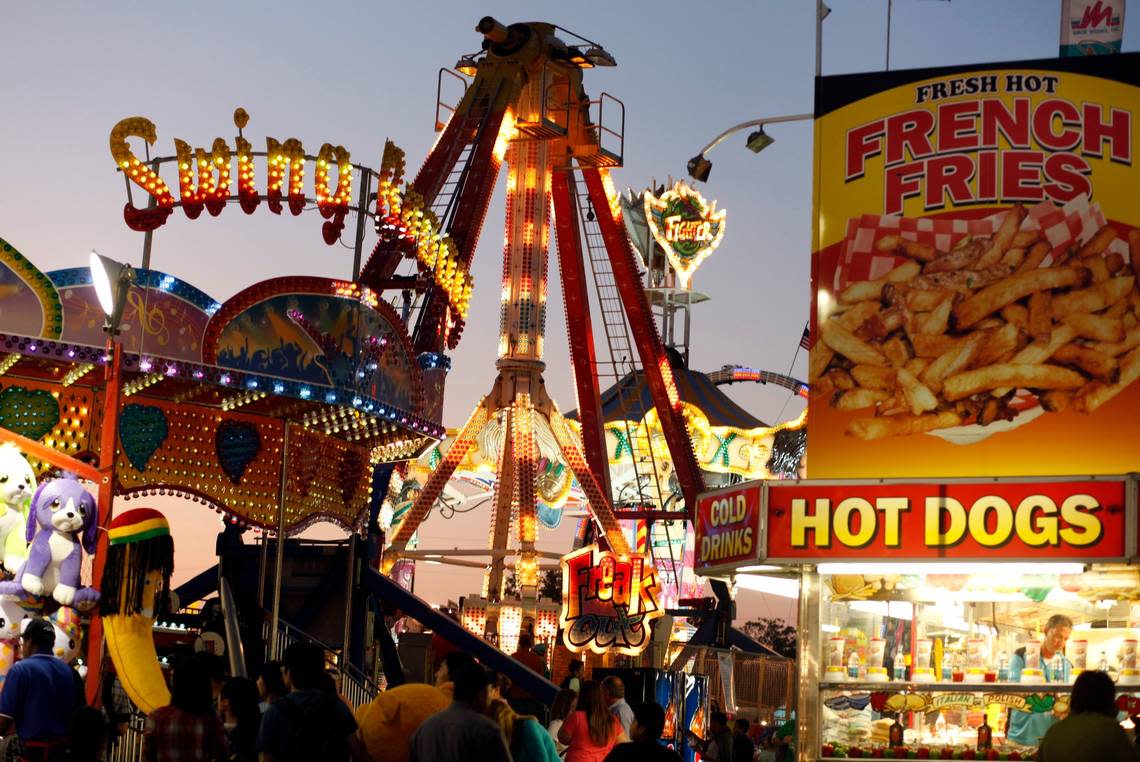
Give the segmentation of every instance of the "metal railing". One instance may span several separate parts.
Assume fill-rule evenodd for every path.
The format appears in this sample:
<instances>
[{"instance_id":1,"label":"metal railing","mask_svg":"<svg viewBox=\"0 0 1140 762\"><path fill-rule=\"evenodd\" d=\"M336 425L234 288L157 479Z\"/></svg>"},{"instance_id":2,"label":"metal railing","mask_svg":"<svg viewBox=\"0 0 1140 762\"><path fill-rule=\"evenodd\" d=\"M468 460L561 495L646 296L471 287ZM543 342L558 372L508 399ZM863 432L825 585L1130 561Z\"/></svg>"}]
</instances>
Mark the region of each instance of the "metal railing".
<instances>
[{"instance_id":1,"label":"metal railing","mask_svg":"<svg viewBox=\"0 0 1140 762\"><path fill-rule=\"evenodd\" d=\"M756 722L764 721L771 724L779 717L783 717L794 706L795 664L793 660L734 652L733 669L734 690L737 715L746 717ZM694 661L693 673L708 675L710 696L719 697L718 702L723 704L719 661L715 650L703 648Z\"/></svg>"},{"instance_id":2,"label":"metal railing","mask_svg":"<svg viewBox=\"0 0 1140 762\"><path fill-rule=\"evenodd\" d=\"M371 702L378 692L378 687L371 678L346 660L341 650L333 648L285 622L281 622L276 635L277 654L283 653L288 646L296 642L310 642L325 651L326 662L333 666L340 674L339 691L356 708ZM269 625L267 621L263 634L267 642L269 637Z\"/></svg>"},{"instance_id":3,"label":"metal railing","mask_svg":"<svg viewBox=\"0 0 1140 762\"><path fill-rule=\"evenodd\" d=\"M117 743L109 751L108 762L136 762L142 758L142 744L146 718L142 713L135 711L130 717L127 724L127 728L123 735L119 736Z\"/></svg>"}]
</instances>

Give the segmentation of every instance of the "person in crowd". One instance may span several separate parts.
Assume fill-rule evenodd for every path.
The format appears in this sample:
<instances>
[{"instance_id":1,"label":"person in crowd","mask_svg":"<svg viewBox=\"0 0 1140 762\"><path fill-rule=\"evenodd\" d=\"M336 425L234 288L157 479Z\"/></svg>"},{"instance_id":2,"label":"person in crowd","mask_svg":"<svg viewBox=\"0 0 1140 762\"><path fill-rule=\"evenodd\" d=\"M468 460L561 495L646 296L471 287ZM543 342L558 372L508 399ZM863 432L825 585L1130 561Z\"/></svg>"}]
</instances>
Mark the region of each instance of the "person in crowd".
<instances>
[{"instance_id":1,"label":"person in crowd","mask_svg":"<svg viewBox=\"0 0 1140 762\"><path fill-rule=\"evenodd\" d=\"M548 725L548 733L555 742L558 753L562 754L567 747L558 740L557 735L566 718L575 710L577 699L577 693L568 689L563 689L557 695L551 706L550 713L550 721Z\"/></svg>"},{"instance_id":2,"label":"person in crowd","mask_svg":"<svg viewBox=\"0 0 1140 762\"><path fill-rule=\"evenodd\" d=\"M708 762L733 762L733 735L728 726L727 716L722 711L717 711L710 714L709 731L708 738L700 739L693 734L689 734L690 743L701 753L702 759Z\"/></svg>"},{"instance_id":3,"label":"person in crowd","mask_svg":"<svg viewBox=\"0 0 1140 762\"><path fill-rule=\"evenodd\" d=\"M529 632L522 632L518 639L518 647L512 655L514 659L540 676L545 676L547 672L545 658L537 652L534 646L534 636ZM518 712L524 714L540 714L543 710L543 704L535 700L533 696L519 685L513 684L506 695L512 707Z\"/></svg>"},{"instance_id":4,"label":"person in crowd","mask_svg":"<svg viewBox=\"0 0 1140 762\"><path fill-rule=\"evenodd\" d=\"M473 661L466 663L457 663L448 667L453 687L453 700L448 708L426 719L411 736L409 762L511 762L511 757L499 725L484 715L488 705L488 677L486 671Z\"/></svg>"},{"instance_id":5,"label":"person in crowd","mask_svg":"<svg viewBox=\"0 0 1140 762\"><path fill-rule=\"evenodd\" d=\"M748 720L743 718L738 718L733 722L732 753L731 762L753 762L755 751L755 745L749 736L750 724Z\"/></svg>"},{"instance_id":6,"label":"person in crowd","mask_svg":"<svg viewBox=\"0 0 1140 762\"><path fill-rule=\"evenodd\" d=\"M510 695L512 688L512 682L509 676L504 673L492 669L488 669L488 702L503 699Z\"/></svg>"},{"instance_id":7,"label":"person in crowd","mask_svg":"<svg viewBox=\"0 0 1140 762\"><path fill-rule=\"evenodd\" d=\"M462 666L476 663L474 658L470 653L462 651L452 651L447 654L438 666L435 675L435 685L450 699L453 694L453 684L451 675L457 673Z\"/></svg>"},{"instance_id":8,"label":"person in crowd","mask_svg":"<svg viewBox=\"0 0 1140 762\"><path fill-rule=\"evenodd\" d=\"M345 762L351 757L358 760L369 760L366 748L356 735L357 724L351 711L335 694L322 689L324 670L324 653L318 646L306 642L295 642L285 650L283 662L283 677L290 692L270 707L263 716L257 740L261 762Z\"/></svg>"},{"instance_id":9,"label":"person in crowd","mask_svg":"<svg viewBox=\"0 0 1140 762\"><path fill-rule=\"evenodd\" d=\"M409 755L409 739L422 723L429 717L447 708L451 700L436 686L419 683L405 683L378 693L372 701L359 709L356 717L359 728L357 734L365 746L373 762L407 762Z\"/></svg>"},{"instance_id":10,"label":"person in crowd","mask_svg":"<svg viewBox=\"0 0 1140 762\"><path fill-rule=\"evenodd\" d=\"M563 679L560 685L561 688L573 691L576 693L581 693L581 673L583 665L581 661L574 660L569 663L567 676Z\"/></svg>"},{"instance_id":11,"label":"person in crowd","mask_svg":"<svg viewBox=\"0 0 1140 762\"><path fill-rule=\"evenodd\" d=\"M1084 671L1077 677L1072 689L1070 714L1051 726L1042 738L1036 759L1040 762L1068 762L1074 760L1096 760L1100 762L1138 762L1140 755L1116 720L1115 693L1114 683L1107 673L1099 671Z\"/></svg>"},{"instance_id":12,"label":"person in crowd","mask_svg":"<svg viewBox=\"0 0 1140 762\"><path fill-rule=\"evenodd\" d=\"M511 655L514 659L538 674L541 675L545 674L546 664L545 659L535 651L533 636L529 633L525 632L519 635L517 650Z\"/></svg>"},{"instance_id":13,"label":"person in crowd","mask_svg":"<svg viewBox=\"0 0 1140 762\"><path fill-rule=\"evenodd\" d=\"M188 655L179 655L175 662L172 674L171 703L167 706L156 709L147 716L143 739L142 758L144 762L220 762L225 759L225 740L223 728L213 708L210 674L203 670L199 661Z\"/></svg>"},{"instance_id":14,"label":"person in crowd","mask_svg":"<svg viewBox=\"0 0 1140 762\"><path fill-rule=\"evenodd\" d=\"M13 725L23 747L23 759L39 762L54 758L64 751L70 717L80 704L77 697L75 678L70 667L52 653L56 634L51 623L45 619L35 618L27 624L21 636L21 660L15 663L8 672L0 696L0 735L8 735Z\"/></svg>"},{"instance_id":15,"label":"person in crowd","mask_svg":"<svg viewBox=\"0 0 1140 762\"><path fill-rule=\"evenodd\" d=\"M788 719L774 730L771 737L771 743L776 753L774 762L792 762L795 756L794 752L796 740L797 728L795 719Z\"/></svg>"},{"instance_id":16,"label":"person in crowd","mask_svg":"<svg viewBox=\"0 0 1140 762\"><path fill-rule=\"evenodd\" d=\"M634 717L631 725L629 742L617 745L605 758L605 762L681 762L680 756L674 751L666 748L660 744L659 740L664 728L665 711L655 702L636 703L632 708Z\"/></svg>"},{"instance_id":17,"label":"person in crowd","mask_svg":"<svg viewBox=\"0 0 1140 762\"><path fill-rule=\"evenodd\" d=\"M73 712L69 723L67 753L66 758L67 762L99 762L103 760L108 738L108 721L101 710L87 706L81 706Z\"/></svg>"},{"instance_id":18,"label":"person in crowd","mask_svg":"<svg viewBox=\"0 0 1140 762\"><path fill-rule=\"evenodd\" d=\"M513 762L559 762L559 757L554 741L534 716L518 714L505 700L501 699L490 703L487 715L498 724L508 744Z\"/></svg>"},{"instance_id":19,"label":"person in crowd","mask_svg":"<svg viewBox=\"0 0 1140 762\"><path fill-rule=\"evenodd\" d=\"M1065 646L1072 632L1072 621L1065 615L1055 614L1047 620L1040 648L1040 664L1046 682L1069 682L1072 668L1071 662L1064 655ZM1007 738L1023 745L1037 745L1056 719L1052 713L1029 713L1011 709L1008 723ZM1014 654L1010 662L1010 681L1018 682L1026 665L1026 648L1019 648ZM1059 674L1054 674L1052 663L1056 654L1060 655L1061 668Z\"/></svg>"},{"instance_id":20,"label":"person in crowd","mask_svg":"<svg viewBox=\"0 0 1140 762\"><path fill-rule=\"evenodd\" d=\"M104 672L101 682L100 690L103 710L107 720L107 748L109 752L113 752L120 740L127 732L132 709L129 699L117 675L113 670L110 660L106 659L104 667Z\"/></svg>"},{"instance_id":21,"label":"person in crowd","mask_svg":"<svg viewBox=\"0 0 1140 762\"><path fill-rule=\"evenodd\" d=\"M261 720L258 690L254 682L246 678L230 678L223 683L219 702L222 714L227 746L226 762L257 762L256 742Z\"/></svg>"},{"instance_id":22,"label":"person in crowd","mask_svg":"<svg viewBox=\"0 0 1140 762\"><path fill-rule=\"evenodd\" d=\"M549 680L551 672L547 662L547 655L548 651L546 643L536 643L533 648L534 653L538 656L544 669L539 673Z\"/></svg>"},{"instance_id":23,"label":"person in crowd","mask_svg":"<svg viewBox=\"0 0 1140 762\"><path fill-rule=\"evenodd\" d=\"M343 693L341 693L338 684L338 676L336 671L331 669L326 669L319 682L319 688L336 697L346 705L350 712L354 711L353 705Z\"/></svg>"},{"instance_id":24,"label":"person in crowd","mask_svg":"<svg viewBox=\"0 0 1140 762\"><path fill-rule=\"evenodd\" d=\"M568 747L565 757L566 762L601 762L615 745L628 740L617 717L610 712L598 682L586 681L581 686L576 709L566 720L558 732L558 740Z\"/></svg>"},{"instance_id":25,"label":"person in crowd","mask_svg":"<svg viewBox=\"0 0 1140 762\"><path fill-rule=\"evenodd\" d=\"M625 688L623 680L615 675L611 675L602 680L602 688L605 695L609 710L620 721L624 733L629 737L630 729L634 716L632 709L625 699Z\"/></svg>"},{"instance_id":26,"label":"person in crowd","mask_svg":"<svg viewBox=\"0 0 1140 762\"><path fill-rule=\"evenodd\" d=\"M205 651L194 652L193 659L199 669L203 670L210 678L212 703L216 713L220 713L220 699L221 689L226 677L226 661L222 656Z\"/></svg>"},{"instance_id":27,"label":"person in crowd","mask_svg":"<svg viewBox=\"0 0 1140 762\"><path fill-rule=\"evenodd\" d=\"M260 710L263 714L269 706L285 696L288 692L281 673L281 663L277 661L265 661L259 671L256 682L260 699Z\"/></svg>"}]
</instances>

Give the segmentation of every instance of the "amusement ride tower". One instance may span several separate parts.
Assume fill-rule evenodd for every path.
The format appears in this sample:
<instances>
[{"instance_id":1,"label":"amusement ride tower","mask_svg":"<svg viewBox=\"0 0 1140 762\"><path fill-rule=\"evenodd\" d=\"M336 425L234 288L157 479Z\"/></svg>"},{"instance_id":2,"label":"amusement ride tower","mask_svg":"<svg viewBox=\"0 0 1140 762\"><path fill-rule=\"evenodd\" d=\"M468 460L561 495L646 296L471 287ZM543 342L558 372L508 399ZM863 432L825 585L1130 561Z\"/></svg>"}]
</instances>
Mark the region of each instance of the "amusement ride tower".
<instances>
[{"instance_id":1,"label":"amusement ride tower","mask_svg":"<svg viewBox=\"0 0 1140 762\"><path fill-rule=\"evenodd\" d=\"M584 69L614 65L614 60L601 46L547 23L502 24L486 16L476 29L484 35L483 50L462 59L460 70L475 76L406 195L422 200L425 216L438 221L439 234L449 236L459 269L469 265L502 160L507 163L507 194L497 378L424 484L417 498L393 532L382 566L389 572L465 456L475 447L495 451L497 463L486 587L488 596L497 599L501 593L511 525L517 526L518 552L516 575L523 597L534 597L538 580L536 541L536 478L541 467L553 457L568 467L583 489L603 539L613 551L623 555L631 552L612 507L583 252L582 219L596 220L613 275L613 302L624 310L689 510L702 486L670 366L623 226L620 199L609 178L608 168L621 165L622 153L602 144L622 141L622 132L605 127L601 112L624 108L610 95L591 102L581 84ZM580 440L547 394L542 377L550 227L556 235L581 431ZM456 342L463 321L445 293L428 291L414 340L421 356L435 356ZM381 229L381 238L360 279L371 287L382 286L409 251ZM658 511L641 511L621 518L653 518Z\"/></svg>"}]
</instances>

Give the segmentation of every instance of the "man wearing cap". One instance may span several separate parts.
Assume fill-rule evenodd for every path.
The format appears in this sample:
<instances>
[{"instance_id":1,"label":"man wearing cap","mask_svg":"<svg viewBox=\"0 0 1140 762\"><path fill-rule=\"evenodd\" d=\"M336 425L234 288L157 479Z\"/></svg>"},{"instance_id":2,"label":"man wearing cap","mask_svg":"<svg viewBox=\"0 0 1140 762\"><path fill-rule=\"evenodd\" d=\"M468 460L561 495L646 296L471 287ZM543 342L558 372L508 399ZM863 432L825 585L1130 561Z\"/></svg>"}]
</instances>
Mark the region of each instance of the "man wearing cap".
<instances>
[{"instance_id":1,"label":"man wearing cap","mask_svg":"<svg viewBox=\"0 0 1140 762\"><path fill-rule=\"evenodd\" d=\"M47 620L37 618L29 621L21 637L21 659L8 672L0 697L0 735L8 735L13 724L24 748L20 758L29 762L46 762L62 757L66 747L68 724L77 703L75 676L71 668L52 653L55 637L54 627Z\"/></svg>"}]
</instances>

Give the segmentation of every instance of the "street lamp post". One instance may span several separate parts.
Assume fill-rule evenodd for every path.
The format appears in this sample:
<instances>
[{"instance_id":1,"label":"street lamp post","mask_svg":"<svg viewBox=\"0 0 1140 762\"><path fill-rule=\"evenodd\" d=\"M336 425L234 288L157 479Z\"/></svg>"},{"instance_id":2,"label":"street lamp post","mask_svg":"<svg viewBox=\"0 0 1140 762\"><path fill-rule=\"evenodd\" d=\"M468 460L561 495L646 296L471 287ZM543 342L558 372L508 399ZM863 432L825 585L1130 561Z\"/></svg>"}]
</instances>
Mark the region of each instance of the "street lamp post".
<instances>
[{"instance_id":1,"label":"street lamp post","mask_svg":"<svg viewBox=\"0 0 1140 762\"><path fill-rule=\"evenodd\" d=\"M103 330L107 333L106 350L107 356L104 377L103 418L100 436L98 471L100 476L98 483L99 528L96 552L93 560L92 587L100 589L109 541L107 530L111 522L114 487L114 468L122 385L122 346L118 338L120 324L128 293L136 278L134 270L130 265L116 262L92 251L90 258L91 277L101 306L106 316ZM103 633L101 616L92 616L88 632L86 696L89 704L96 706L99 700L103 658Z\"/></svg>"},{"instance_id":2,"label":"street lamp post","mask_svg":"<svg viewBox=\"0 0 1140 762\"><path fill-rule=\"evenodd\" d=\"M756 128L748 137L746 146L756 154L775 141L763 129L766 124L813 120L814 114L808 113L761 118L748 121L732 126L719 134L688 162L687 169L690 176L699 181L706 182L711 171L712 163L705 155L732 135L749 128Z\"/></svg>"}]
</instances>

